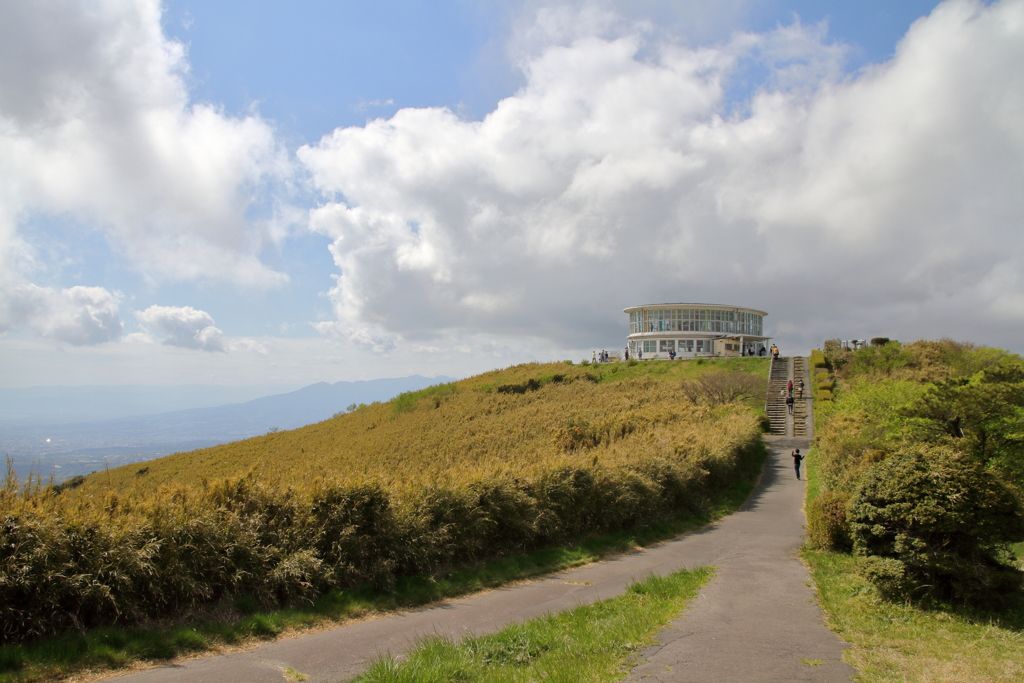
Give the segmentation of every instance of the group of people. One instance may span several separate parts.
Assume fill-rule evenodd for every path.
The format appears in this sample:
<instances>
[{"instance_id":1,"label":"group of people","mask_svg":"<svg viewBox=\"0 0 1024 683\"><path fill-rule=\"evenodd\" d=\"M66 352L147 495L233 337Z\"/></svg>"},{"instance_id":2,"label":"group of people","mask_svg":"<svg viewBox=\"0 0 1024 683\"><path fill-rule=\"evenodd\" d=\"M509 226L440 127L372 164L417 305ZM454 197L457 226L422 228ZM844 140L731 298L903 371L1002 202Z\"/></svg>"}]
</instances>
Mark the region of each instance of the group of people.
<instances>
[{"instance_id":1,"label":"group of people","mask_svg":"<svg viewBox=\"0 0 1024 683\"><path fill-rule=\"evenodd\" d=\"M801 378L797 380L796 385L791 379L788 381L787 388L782 392L785 396L785 400L789 414L793 415L795 402L794 395L794 389L797 393L796 398L803 400L804 385L805 387L804 380Z\"/></svg>"},{"instance_id":2,"label":"group of people","mask_svg":"<svg viewBox=\"0 0 1024 683\"><path fill-rule=\"evenodd\" d=\"M609 353L604 350L599 351L601 352L596 351L592 352L592 360L594 363L603 362L609 362L611 357ZM626 351L626 360L628 360L628 348Z\"/></svg>"}]
</instances>

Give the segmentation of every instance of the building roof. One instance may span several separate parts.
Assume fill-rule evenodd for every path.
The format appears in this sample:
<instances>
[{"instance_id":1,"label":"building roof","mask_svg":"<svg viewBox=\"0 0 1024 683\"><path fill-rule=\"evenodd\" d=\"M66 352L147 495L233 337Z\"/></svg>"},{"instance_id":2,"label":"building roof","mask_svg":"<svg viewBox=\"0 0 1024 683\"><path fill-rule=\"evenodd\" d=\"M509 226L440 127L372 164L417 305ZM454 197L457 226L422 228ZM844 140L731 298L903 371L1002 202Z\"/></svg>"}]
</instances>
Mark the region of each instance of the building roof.
<instances>
[{"instance_id":1,"label":"building roof","mask_svg":"<svg viewBox=\"0 0 1024 683\"><path fill-rule=\"evenodd\" d=\"M626 307L622 312L629 312L635 310L647 308L679 307L692 308L709 308L718 309L739 310L751 312L764 316L768 316L768 313L760 310L747 307L721 304L701 303L651 303L641 305Z\"/></svg>"}]
</instances>

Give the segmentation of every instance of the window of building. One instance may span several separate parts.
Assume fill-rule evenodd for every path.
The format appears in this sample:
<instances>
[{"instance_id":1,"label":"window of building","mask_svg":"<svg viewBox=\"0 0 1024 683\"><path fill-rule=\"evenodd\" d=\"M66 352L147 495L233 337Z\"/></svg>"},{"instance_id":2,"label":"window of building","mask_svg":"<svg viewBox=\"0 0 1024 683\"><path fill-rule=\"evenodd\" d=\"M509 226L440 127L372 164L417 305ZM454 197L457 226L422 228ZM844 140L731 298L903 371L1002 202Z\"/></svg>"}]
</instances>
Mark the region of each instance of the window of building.
<instances>
[{"instance_id":1,"label":"window of building","mask_svg":"<svg viewBox=\"0 0 1024 683\"><path fill-rule=\"evenodd\" d=\"M660 352L671 352L675 350L675 344L674 340L660 340Z\"/></svg>"}]
</instances>

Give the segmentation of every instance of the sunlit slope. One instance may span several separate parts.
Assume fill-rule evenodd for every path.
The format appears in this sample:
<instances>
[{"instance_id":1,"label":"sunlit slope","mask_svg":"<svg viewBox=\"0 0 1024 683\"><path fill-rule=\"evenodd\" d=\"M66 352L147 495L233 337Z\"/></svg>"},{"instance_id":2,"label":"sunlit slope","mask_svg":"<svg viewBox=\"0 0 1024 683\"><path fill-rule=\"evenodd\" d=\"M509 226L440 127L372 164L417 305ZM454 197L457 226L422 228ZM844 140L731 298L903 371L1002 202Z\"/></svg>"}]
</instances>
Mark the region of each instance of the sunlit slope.
<instances>
[{"instance_id":1,"label":"sunlit slope","mask_svg":"<svg viewBox=\"0 0 1024 683\"><path fill-rule=\"evenodd\" d=\"M402 396L315 425L94 474L82 486L48 486L37 480L22 488L11 471L0 496L0 644L80 628L181 616L190 610L247 595L267 605L314 599L328 591L363 585L390 587L403 576L425 576L444 568L595 534L711 514L722 501L754 479L763 454L761 434L766 366L759 358L727 361L652 362L603 366L523 365Z\"/></svg>"},{"instance_id":2,"label":"sunlit slope","mask_svg":"<svg viewBox=\"0 0 1024 683\"><path fill-rule=\"evenodd\" d=\"M697 406L680 391L681 383L713 372L762 379L767 368L765 359L734 359L709 362L652 362L598 366L555 364L528 364L491 372L447 385L403 395L388 403L371 405L321 423L94 474L80 492L110 489L143 491L165 486L197 485L258 470L262 478L300 486L318 479L378 482L393 490L432 484L454 485L499 473L526 477L558 460L586 458L610 466L624 462L639 453L673 452L688 448L728 447L728 434L747 431L752 413L739 406Z\"/></svg>"}]
</instances>

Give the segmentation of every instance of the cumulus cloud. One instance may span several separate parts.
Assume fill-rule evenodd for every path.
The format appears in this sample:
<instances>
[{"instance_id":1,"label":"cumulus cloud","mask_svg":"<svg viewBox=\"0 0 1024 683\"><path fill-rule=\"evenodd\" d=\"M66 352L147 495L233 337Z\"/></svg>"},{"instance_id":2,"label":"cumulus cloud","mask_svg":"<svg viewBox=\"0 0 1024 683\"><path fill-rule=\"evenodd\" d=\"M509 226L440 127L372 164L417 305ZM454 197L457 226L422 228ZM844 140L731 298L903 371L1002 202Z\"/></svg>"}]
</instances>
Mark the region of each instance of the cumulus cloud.
<instances>
[{"instance_id":1,"label":"cumulus cloud","mask_svg":"<svg viewBox=\"0 0 1024 683\"><path fill-rule=\"evenodd\" d=\"M535 334L577 348L596 338L623 334L623 306L652 301L712 301L766 308L774 333L809 342L824 334L951 335L1014 345L1024 312L1024 195L1019 191L1024 166L1024 1L1010 0L987 5L969 0L949 0L912 26L891 61L852 75L842 75L843 47L829 43L823 27L796 24L765 34L738 34L724 44L693 49L604 12L573 22L542 13L522 65L525 85L481 121L467 121L445 108L405 109L361 127L339 129L297 153L327 201L311 213L310 228L334 239L331 250L340 274L331 295L337 320L323 330L355 337L427 339L454 333ZM736 83L759 70L768 74L736 102Z\"/></svg>"},{"instance_id":2,"label":"cumulus cloud","mask_svg":"<svg viewBox=\"0 0 1024 683\"><path fill-rule=\"evenodd\" d=\"M227 349L223 332L214 325L214 320L207 312L189 307L178 307L153 305L142 311L135 311L134 316L146 328L164 335L163 344L201 350L225 352ZM132 341L145 341L145 338L137 338Z\"/></svg>"},{"instance_id":3,"label":"cumulus cloud","mask_svg":"<svg viewBox=\"0 0 1024 683\"><path fill-rule=\"evenodd\" d=\"M258 254L280 231L272 214L252 221L256 201L273 204L268 187L287 180L290 171L286 153L277 145L271 126L256 114L234 118L213 105L190 102L184 78L188 67L184 46L162 35L159 0L106 0L86 3L75 0L43 0L0 4L0 269L16 271L16 253L26 245L21 231L30 216L72 215L85 225L103 229L111 246L142 274L156 280L221 280L259 288L281 285L288 277L263 265Z\"/></svg>"},{"instance_id":4,"label":"cumulus cloud","mask_svg":"<svg viewBox=\"0 0 1024 683\"><path fill-rule=\"evenodd\" d=\"M60 290L22 283L11 287L0 295L0 333L4 333L16 327L27 325L40 337L76 345L90 345L116 340L122 335L123 327L119 315L120 297L103 288L78 286Z\"/></svg>"}]
</instances>

